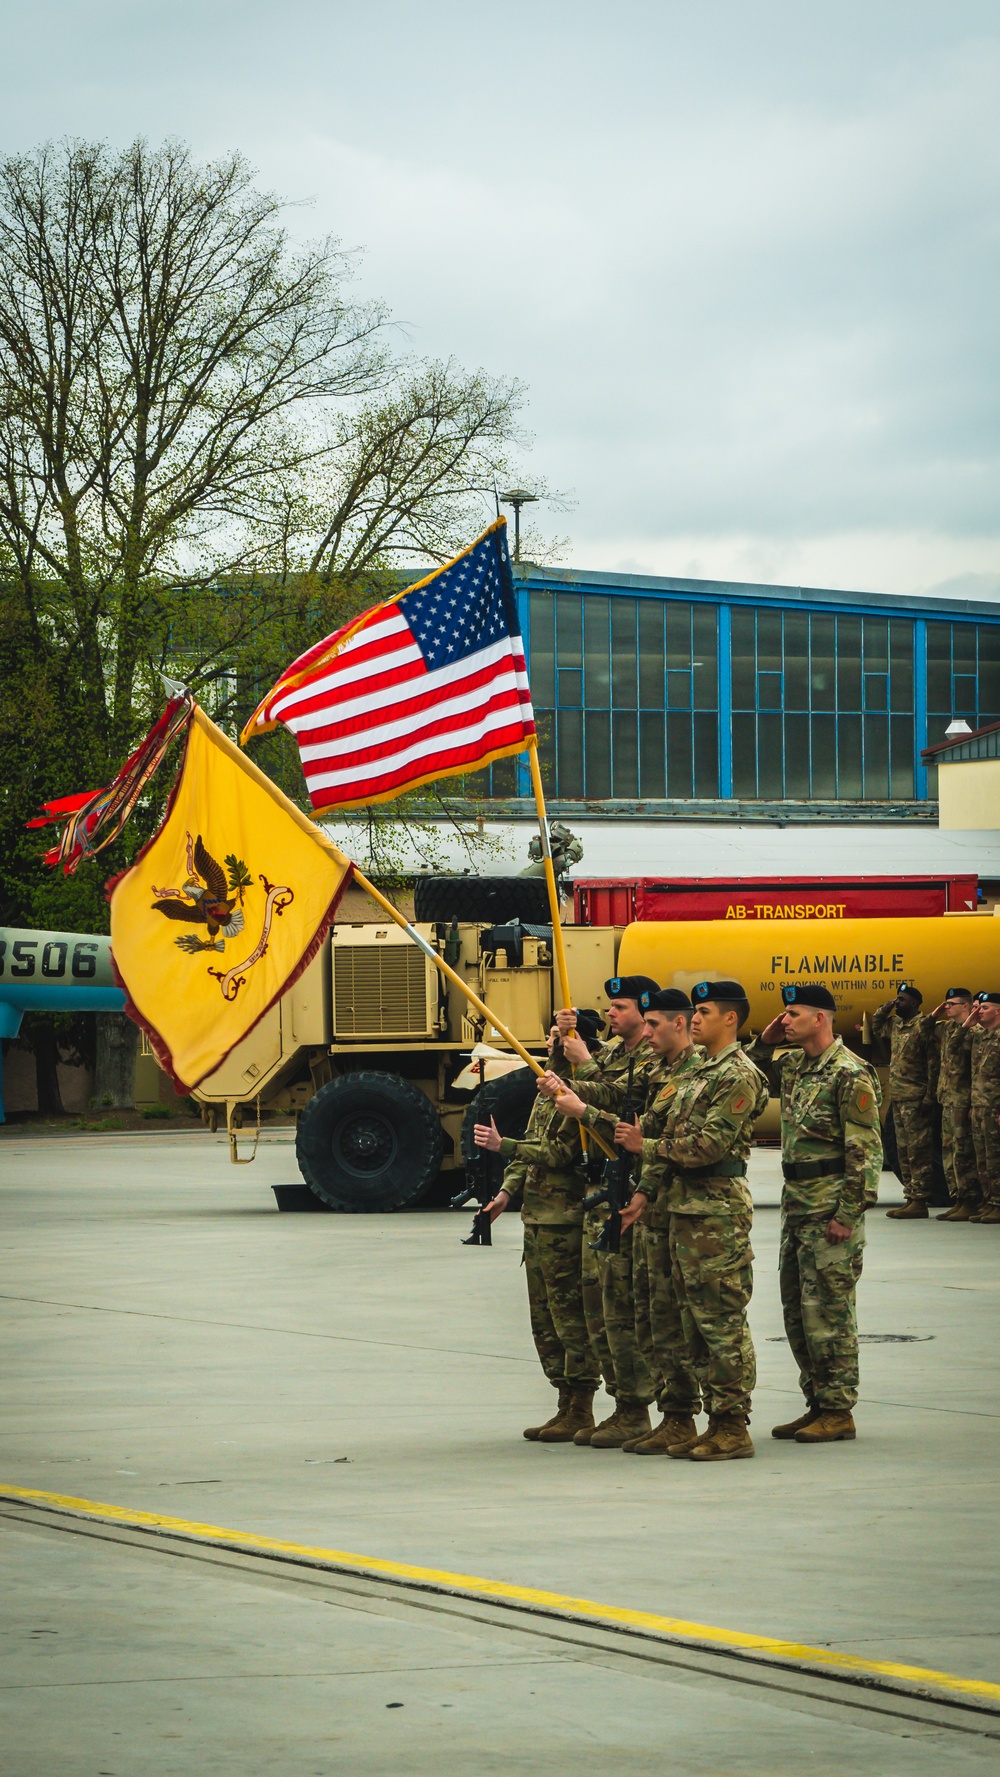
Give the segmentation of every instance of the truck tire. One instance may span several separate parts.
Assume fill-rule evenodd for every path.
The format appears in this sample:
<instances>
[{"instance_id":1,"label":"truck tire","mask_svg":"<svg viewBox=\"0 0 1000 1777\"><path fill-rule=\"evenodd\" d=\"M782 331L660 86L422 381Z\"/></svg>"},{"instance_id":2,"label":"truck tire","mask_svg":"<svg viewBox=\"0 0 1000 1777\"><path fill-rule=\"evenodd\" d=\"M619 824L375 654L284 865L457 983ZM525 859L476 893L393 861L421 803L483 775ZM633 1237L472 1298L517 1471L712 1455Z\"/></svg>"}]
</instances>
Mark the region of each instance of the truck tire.
<instances>
[{"instance_id":1,"label":"truck tire","mask_svg":"<svg viewBox=\"0 0 1000 1777\"><path fill-rule=\"evenodd\" d=\"M519 1139L523 1137L537 1093L535 1072L525 1066L483 1083L471 1099L462 1127L462 1152L468 1184L476 1189L481 1203L489 1201L500 1187L507 1162L501 1156L475 1147L473 1132L476 1122L488 1124L492 1116L501 1135Z\"/></svg>"},{"instance_id":2,"label":"truck tire","mask_svg":"<svg viewBox=\"0 0 1000 1777\"><path fill-rule=\"evenodd\" d=\"M551 919L545 878L466 876L432 876L416 878L414 894L415 919L419 922L445 922L453 919L468 923L503 924L518 918L526 924L549 924Z\"/></svg>"},{"instance_id":3,"label":"truck tire","mask_svg":"<svg viewBox=\"0 0 1000 1777\"><path fill-rule=\"evenodd\" d=\"M397 1075L373 1071L360 1071L340 1076L324 1084L299 1115L295 1151L302 1177L318 1197L335 1209L350 1213L374 1213L399 1209L418 1201L429 1189L438 1174L444 1150L444 1136L437 1113L425 1093Z\"/></svg>"}]
</instances>

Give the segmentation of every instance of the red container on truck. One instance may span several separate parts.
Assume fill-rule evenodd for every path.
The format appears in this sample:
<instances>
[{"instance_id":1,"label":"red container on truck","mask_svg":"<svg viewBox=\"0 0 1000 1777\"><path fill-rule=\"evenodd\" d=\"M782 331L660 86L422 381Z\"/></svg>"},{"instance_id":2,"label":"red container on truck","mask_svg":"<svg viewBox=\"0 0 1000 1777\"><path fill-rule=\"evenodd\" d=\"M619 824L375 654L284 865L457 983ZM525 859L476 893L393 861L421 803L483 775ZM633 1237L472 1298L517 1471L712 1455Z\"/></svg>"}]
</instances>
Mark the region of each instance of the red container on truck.
<instances>
[{"instance_id":1,"label":"red container on truck","mask_svg":"<svg viewBox=\"0 0 1000 1777\"><path fill-rule=\"evenodd\" d=\"M577 879L574 883L575 919L579 924L623 926L635 920L703 920L758 921L939 916L947 912L973 912L978 904L978 876L974 875L894 876L739 878L647 877L635 879Z\"/></svg>"}]
</instances>

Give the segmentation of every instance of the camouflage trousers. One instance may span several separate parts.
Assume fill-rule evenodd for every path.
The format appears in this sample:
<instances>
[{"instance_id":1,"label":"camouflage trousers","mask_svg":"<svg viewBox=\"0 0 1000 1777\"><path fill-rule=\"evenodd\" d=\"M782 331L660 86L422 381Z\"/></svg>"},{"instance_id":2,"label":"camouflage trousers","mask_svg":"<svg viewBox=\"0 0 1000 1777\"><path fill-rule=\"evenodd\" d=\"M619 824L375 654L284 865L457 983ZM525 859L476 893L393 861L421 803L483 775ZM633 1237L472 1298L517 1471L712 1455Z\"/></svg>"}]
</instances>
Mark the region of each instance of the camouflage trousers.
<instances>
[{"instance_id":1,"label":"camouflage trousers","mask_svg":"<svg viewBox=\"0 0 1000 1777\"><path fill-rule=\"evenodd\" d=\"M756 1379L755 1354L747 1320L747 1309L752 1293L751 1215L745 1211L703 1215L671 1214L669 1236L672 1280L679 1305L685 1341L693 1366L702 1374L707 1409L712 1416L738 1414L749 1419L752 1392Z\"/></svg>"},{"instance_id":2,"label":"camouflage trousers","mask_svg":"<svg viewBox=\"0 0 1000 1777\"><path fill-rule=\"evenodd\" d=\"M984 1203L1000 1206L1000 1129L997 1122L997 1107L982 1107L973 1105L971 1115L971 1125L977 1165L977 1170Z\"/></svg>"},{"instance_id":3,"label":"camouflage trousers","mask_svg":"<svg viewBox=\"0 0 1000 1777\"><path fill-rule=\"evenodd\" d=\"M653 1380L655 1402L665 1416L692 1416L701 1412L702 1388L686 1344L680 1306L672 1275L668 1227L647 1226L643 1221L633 1226L633 1285L637 1341Z\"/></svg>"},{"instance_id":4,"label":"camouflage trousers","mask_svg":"<svg viewBox=\"0 0 1000 1777\"><path fill-rule=\"evenodd\" d=\"M856 1312L856 1287L862 1271L865 1231L863 1217L846 1242L838 1244L826 1239L827 1218L817 1221L790 1221L783 1223L779 1255L779 1284L785 1329L792 1355L798 1365L800 1386L808 1404L832 1411L850 1411L858 1400L859 1372Z\"/></svg>"},{"instance_id":5,"label":"camouflage trousers","mask_svg":"<svg viewBox=\"0 0 1000 1777\"><path fill-rule=\"evenodd\" d=\"M893 1116L900 1172L906 1201L929 1200L933 1189L934 1134L932 1109L924 1104L893 1102Z\"/></svg>"},{"instance_id":6,"label":"camouflage trousers","mask_svg":"<svg viewBox=\"0 0 1000 1777\"><path fill-rule=\"evenodd\" d=\"M527 1283L531 1331L541 1366L552 1385L596 1389L599 1382L597 1362L587 1329L581 1282L581 1250L584 1233L580 1225L554 1225L524 1224L524 1263Z\"/></svg>"},{"instance_id":7,"label":"camouflage trousers","mask_svg":"<svg viewBox=\"0 0 1000 1777\"><path fill-rule=\"evenodd\" d=\"M589 1214L585 1220L582 1256L583 1298L587 1325L608 1393L621 1405L647 1405L654 1399L654 1383L637 1340L633 1288L633 1230L624 1231L618 1255L594 1251L591 1243L599 1239L604 1217Z\"/></svg>"},{"instance_id":8,"label":"camouflage trousers","mask_svg":"<svg viewBox=\"0 0 1000 1777\"><path fill-rule=\"evenodd\" d=\"M961 1101L953 1102L946 1100L942 1104L942 1159L950 1195L954 1202L977 1203L981 1196L977 1167L977 1159L968 1104Z\"/></svg>"}]
</instances>

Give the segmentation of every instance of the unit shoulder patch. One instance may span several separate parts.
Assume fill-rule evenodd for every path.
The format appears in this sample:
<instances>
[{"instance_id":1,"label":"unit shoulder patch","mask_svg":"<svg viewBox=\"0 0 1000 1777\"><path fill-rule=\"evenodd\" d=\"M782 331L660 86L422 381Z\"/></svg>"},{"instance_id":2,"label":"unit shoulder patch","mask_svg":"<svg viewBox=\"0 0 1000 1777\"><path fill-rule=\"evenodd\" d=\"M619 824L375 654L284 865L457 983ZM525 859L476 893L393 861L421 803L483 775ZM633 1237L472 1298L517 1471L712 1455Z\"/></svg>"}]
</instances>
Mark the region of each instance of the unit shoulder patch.
<instances>
[{"instance_id":1,"label":"unit shoulder patch","mask_svg":"<svg viewBox=\"0 0 1000 1777\"><path fill-rule=\"evenodd\" d=\"M856 1082L849 1102L848 1115L850 1120L864 1127L872 1127L878 1121L878 1107L875 1092L870 1081L860 1078Z\"/></svg>"}]
</instances>

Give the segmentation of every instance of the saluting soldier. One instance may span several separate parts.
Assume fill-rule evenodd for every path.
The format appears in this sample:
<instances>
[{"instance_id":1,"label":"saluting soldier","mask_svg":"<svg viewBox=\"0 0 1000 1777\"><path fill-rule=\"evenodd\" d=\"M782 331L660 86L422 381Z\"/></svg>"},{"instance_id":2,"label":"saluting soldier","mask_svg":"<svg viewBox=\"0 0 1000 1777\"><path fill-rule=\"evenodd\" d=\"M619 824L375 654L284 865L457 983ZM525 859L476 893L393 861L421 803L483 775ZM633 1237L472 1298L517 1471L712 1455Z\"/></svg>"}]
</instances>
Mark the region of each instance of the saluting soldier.
<instances>
[{"instance_id":1,"label":"saluting soldier","mask_svg":"<svg viewBox=\"0 0 1000 1777\"><path fill-rule=\"evenodd\" d=\"M586 1212L582 1256L584 1303L592 1339L609 1392L615 1400L614 1412L590 1433L583 1427L574 1441L596 1448L614 1448L650 1432L649 1408L655 1386L636 1334L633 1282L633 1236L625 1231L617 1255L600 1249L600 1241L610 1212L606 1205L596 1205ZM611 1038L591 1056L571 1029L576 1012L563 1010L557 1014L564 1054L577 1070L572 1087L585 1108L579 1121L611 1140L626 1097L631 1074L633 1103L644 1106L648 1094L650 1073L658 1063L646 1033L639 997L658 988L649 976L610 977L605 983ZM566 1082L551 1075L540 1081L540 1089L550 1095L561 1090Z\"/></svg>"},{"instance_id":2,"label":"saluting soldier","mask_svg":"<svg viewBox=\"0 0 1000 1777\"><path fill-rule=\"evenodd\" d=\"M779 1280L785 1329L807 1407L803 1415L772 1428L772 1437L810 1444L855 1439L853 1412L859 1389L856 1288L862 1272L866 1208L876 1201L883 1156L879 1114L881 1090L875 1073L834 1034L835 999L824 985L797 984L782 988L784 1008L747 1051L780 1095L783 1175ZM791 1044L789 1053L775 1055L775 1044Z\"/></svg>"},{"instance_id":3,"label":"saluting soldier","mask_svg":"<svg viewBox=\"0 0 1000 1777\"><path fill-rule=\"evenodd\" d=\"M939 1059L937 1098L942 1112L942 1160L952 1205L936 1219L948 1221L968 1221L979 1210L981 1198L971 1120L971 1066L970 1039L966 1024L972 1009L973 996L968 988L948 987L945 998L930 1015L935 1019Z\"/></svg>"},{"instance_id":4,"label":"saluting soldier","mask_svg":"<svg viewBox=\"0 0 1000 1777\"><path fill-rule=\"evenodd\" d=\"M982 1208L969 1217L970 1221L978 1223L1000 1223L1000 1084L1000 992L984 991L977 994L966 1028L969 1036L971 1056L971 1124L983 1201Z\"/></svg>"},{"instance_id":5,"label":"saluting soldier","mask_svg":"<svg viewBox=\"0 0 1000 1777\"><path fill-rule=\"evenodd\" d=\"M546 1423L525 1429L523 1436L530 1441L570 1442L581 1428L594 1426L592 1403L599 1381L598 1365L587 1327L581 1284L581 1250L583 1238L583 1200L588 1187L577 1123L561 1114L552 1100L540 1093L535 1100L523 1140L500 1136L494 1121L474 1128L475 1143L509 1161L501 1190L486 1208L492 1220L502 1213L518 1190L523 1190L524 1261L532 1335L544 1374L558 1393L557 1411ZM548 1040L550 1056L558 1057L558 1027L553 1023ZM580 1014L581 1032L596 1042L597 1019L588 1027Z\"/></svg>"},{"instance_id":6,"label":"saluting soldier","mask_svg":"<svg viewBox=\"0 0 1000 1777\"><path fill-rule=\"evenodd\" d=\"M668 1214L671 1271L688 1353L702 1381L709 1417L707 1430L668 1446L668 1455L700 1461L720 1461L754 1456L754 1447L747 1430L756 1375L754 1351L745 1312L752 1293L752 1202L746 1178L753 1127L768 1099L767 1083L738 1045L738 1031L750 1013L745 991L736 980L704 981L693 987L692 1038L703 1051L700 1061L678 1077L653 1158L644 1156L640 1180L658 1200L664 1171L668 1179L663 1205ZM627 1143L633 1126L622 1123L615 1138Z\"/></svg>"},{"instance_id":7,"label":"saluting soldier","mask_svg":"<svg viewBox=\"0 0 1000 1777\"><path fill-rule=\"evenodd\" d=\"M926 1219L933 1186L934 1135L933 1106L937 1081L937 1049L934 1017L921 1014L922 994L913 984L902 984L895 1000L878 1009L870 1023L875 1038L890 1045L889 1090L905 1203L886 1212L889 1219Z\"/></svg>"}]
</instances>

